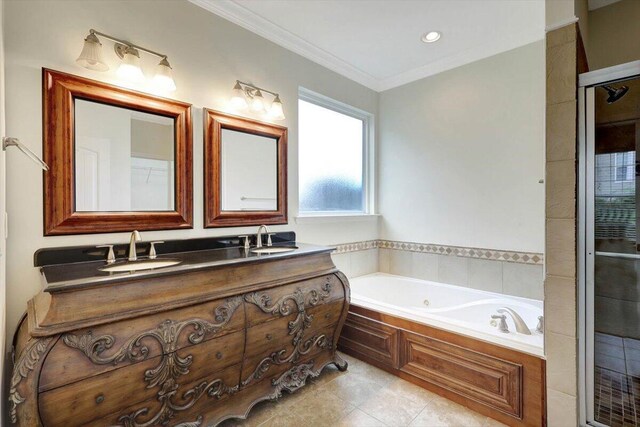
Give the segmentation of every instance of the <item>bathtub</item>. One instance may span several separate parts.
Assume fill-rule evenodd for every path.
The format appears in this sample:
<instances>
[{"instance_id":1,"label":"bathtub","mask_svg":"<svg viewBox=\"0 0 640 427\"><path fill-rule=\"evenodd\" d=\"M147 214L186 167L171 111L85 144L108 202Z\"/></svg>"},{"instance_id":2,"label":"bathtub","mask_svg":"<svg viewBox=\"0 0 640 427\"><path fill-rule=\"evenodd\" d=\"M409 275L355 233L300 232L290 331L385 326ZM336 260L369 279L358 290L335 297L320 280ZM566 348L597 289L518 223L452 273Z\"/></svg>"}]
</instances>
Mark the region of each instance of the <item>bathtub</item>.
<instances>
[{"instance_id":1,"label":"bathtub","mask_svg":"<svg viewBox=\"0 0 640 427\"><path fill-rule=\"evenodd\" d=\"M511 296L446 284L381 273L375 273L350 279L351 291L351 304L435 327L537 356L543 356L543 334L536 331L539 316L543 316L543 302L536 300ZM500 307L509 307L521 316L531 331L531 335L517 333L512 319L508 316L509 333L500 332L497 327L492 325L491 317Z\"/></svg>"}]
</instances>

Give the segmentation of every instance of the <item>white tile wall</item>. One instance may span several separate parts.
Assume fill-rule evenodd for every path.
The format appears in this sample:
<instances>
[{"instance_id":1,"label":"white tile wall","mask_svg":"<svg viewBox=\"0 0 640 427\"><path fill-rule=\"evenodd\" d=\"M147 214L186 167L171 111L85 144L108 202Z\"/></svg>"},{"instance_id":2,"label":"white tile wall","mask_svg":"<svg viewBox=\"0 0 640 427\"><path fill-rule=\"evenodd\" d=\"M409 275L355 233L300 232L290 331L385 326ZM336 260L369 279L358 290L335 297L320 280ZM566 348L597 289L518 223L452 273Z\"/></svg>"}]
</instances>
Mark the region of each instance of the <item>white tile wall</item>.
<instances>
[{"instance_id":1,"label":"white tile wall","mask_svg":"<svg viewBox=\"0 0 640 427\"><path fill-rule=\"evenodd\" d=\"M438 261L439 255L426 253L414 252L411 253L412 259L412 272L411 277L426 280L436 281L438 277ZM381 250L385 252L387 250Z\"/></svg>"},{"instance_id":2,"label":"white tile wall","mask_svg":"<svg viewBox=\"0 0 640 427\"><path fill-rule=\"evenodd\" d=\"M438 260L438 281L449 284L463 286L468 286L468 264L469 258L452 256L441 256Z\"/></svg>"},{"instance_id":3,"label":"white tile wall","mask_svg":"<svg viewBox=\"0 0 640 427\"><path fill-rule=\"evenodd\" d=\"M333 253L332 258L337 268L345 274L349 278L374 273L379 271L378 249L368 249L368 250L340 253Z\"/></svg>"},{"instance_id":4,"label":"white tile wall","mask_svg":"<svg viewBox=\"0 0 640 427\"><path fill-rule=\"evenodd\" d=\"M475 289L501 293L503 292L503 263L491 260L473 259L468 259L468 286Z\"/></svg>"},{"instance_id":5,"label":"white tile wall","mask_svg":"<svg viewBox=\"0 0 640 427\"><path fill-rule=\"evenodd\" d=\"M543 275L543 267L539 265L533 265L510 263L505 262L503 265L503 292L506 294L542 300L544 296Z\"/></svg>"},{"instance_id":6,"label":"white tile wall","mask_svg":"<svg viewBox=\"0 0 640 427\"><path fill-rule=\"evenodd\" d=\"M378 252L379 262L379 271L388 273L468 287L476 289L541 300L543 299L543 266L510 262L416 252L379 248Z\"/></svg>"},{"instance_id":7,"label":"white tile wall","mask_svg":"<svg viewBox=\"0 0 640 427\"><path fill-rule=\"evenodd\" d=\"M362 275L380 272L434 281L488 291L541 300L543 299L543 266L494 260L490 260L392 249L379 248L339 253L333 253L332 257L337 267L349 278L357 277Z\"/></svg>"}]
</instances>

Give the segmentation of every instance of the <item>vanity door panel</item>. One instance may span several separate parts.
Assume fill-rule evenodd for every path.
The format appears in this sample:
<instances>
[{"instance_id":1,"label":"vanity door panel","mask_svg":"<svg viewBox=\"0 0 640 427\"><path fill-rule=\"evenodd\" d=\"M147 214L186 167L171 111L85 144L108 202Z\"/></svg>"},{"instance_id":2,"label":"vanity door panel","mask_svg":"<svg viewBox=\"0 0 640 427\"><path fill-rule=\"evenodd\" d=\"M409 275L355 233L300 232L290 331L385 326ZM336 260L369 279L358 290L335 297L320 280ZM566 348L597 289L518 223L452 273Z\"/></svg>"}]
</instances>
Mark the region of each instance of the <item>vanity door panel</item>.
<instances>
[{"instance_id":1,"label":"vanity door panel","mask_svg":"<svg viewBox=\"0 0 640 427\"><path fill-rule=\"evenodd\" d=\"M45 391L89 377L104 373L192 345L244 329L244 311L241 305L241 297L233 297L173 311L169 313L162 313L76 331L63 335L51 351L44 364L38 391Z\"/></svg>"},{"instance_id":2,"label":"vanity door panel","mask_svg":"<svg viewBox=\"0 0 640 427\"><path fill-rule=\"evenodd\" d=\"M225 382L225 386L233 387L237 385L244 347L244 330L212 340L197 345L186 347L178 351L153 358L45 392L40 395L40 410L44 420L53 425L71 425L82 424L97 417L102 417L134 403L157 398L161 395L163 388L174 384L178 385L174 398L169 399L178 403L190 388L182 384L215 380L216 373L230 366L236 366L234 381ZM69 402L69 408L63 414L59 409L60 402Z\"/></svg>"},{"instance_id":3,"label":"vanity door panel","mask_svg":"<svg viewBox=\"0 0 640 427\"><path fill-rule=\"evenodd\" d=\"M344 288L339 279L334 275L328 275L315 278L245 295L247 323L248 327L274 320L292 313L307 310L313 307L344 298Z\"/></svg>"}]
</instances>

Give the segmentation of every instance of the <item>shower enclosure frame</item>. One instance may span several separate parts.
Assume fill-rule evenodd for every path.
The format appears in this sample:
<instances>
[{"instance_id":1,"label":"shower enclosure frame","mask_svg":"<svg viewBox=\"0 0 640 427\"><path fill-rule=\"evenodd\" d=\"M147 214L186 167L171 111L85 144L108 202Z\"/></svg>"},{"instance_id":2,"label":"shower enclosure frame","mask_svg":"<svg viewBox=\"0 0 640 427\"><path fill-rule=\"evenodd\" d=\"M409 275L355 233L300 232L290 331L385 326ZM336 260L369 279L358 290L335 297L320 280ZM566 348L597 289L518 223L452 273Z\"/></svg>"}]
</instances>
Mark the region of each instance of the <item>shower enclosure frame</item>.
<instances>
[{"instance_id":1,"label":"shower enclosure frame","mask_svg":"<svg viewBox=\"0 0 640 427\"><path fill-rule=\"evenodd\" d=\"M595 187L594 183L595 169L595 88L604 84L615 84L619 81L640 77L640 60L628 63L580 74L578 84L578 121L577 125L578 143L578 208L577 239L578 318L578 387L579 421L581 426L606 427L595 420L594 405L594 352L595 330L594 320L595 306L595 280L595 249L594 245Z\"/></svg>"}]
</instances>

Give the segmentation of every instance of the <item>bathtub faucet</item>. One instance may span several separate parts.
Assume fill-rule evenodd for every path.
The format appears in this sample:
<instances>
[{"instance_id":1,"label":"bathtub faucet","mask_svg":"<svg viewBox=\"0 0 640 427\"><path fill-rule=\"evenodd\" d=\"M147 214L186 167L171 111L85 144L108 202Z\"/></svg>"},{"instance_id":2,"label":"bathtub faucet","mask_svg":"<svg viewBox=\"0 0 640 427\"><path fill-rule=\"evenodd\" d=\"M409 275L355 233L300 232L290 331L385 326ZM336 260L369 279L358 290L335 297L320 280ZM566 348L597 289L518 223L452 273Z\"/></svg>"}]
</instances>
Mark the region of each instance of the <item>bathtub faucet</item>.
<instances>
[{"instance_id":1,"label":"bathtub faucet","mask_svg":"<svg viewBox=\"0 0 640 427\"><path fill-rule=\"evenodd\" d=\"M498 313L505 314L509 314L512 318L516 327L517 332L527 335L532 335L530 330L522 318L513 310L507 307L504 307L497 310Z\"/></svg>"}]
</instances>

